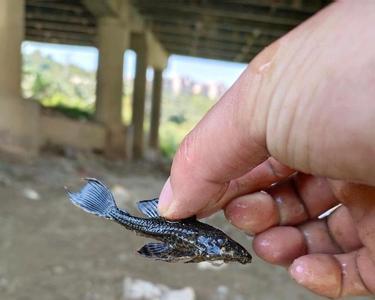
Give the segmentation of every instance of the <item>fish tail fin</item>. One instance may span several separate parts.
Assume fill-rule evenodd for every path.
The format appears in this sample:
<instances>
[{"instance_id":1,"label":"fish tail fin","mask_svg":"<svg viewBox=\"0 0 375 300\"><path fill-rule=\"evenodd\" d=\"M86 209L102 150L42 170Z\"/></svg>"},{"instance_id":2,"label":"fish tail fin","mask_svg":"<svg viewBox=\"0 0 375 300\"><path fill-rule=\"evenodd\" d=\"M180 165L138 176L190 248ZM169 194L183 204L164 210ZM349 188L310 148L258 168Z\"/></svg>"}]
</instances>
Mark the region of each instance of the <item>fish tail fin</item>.
<instances>
[{"instance_id":1,"label":"fish tail fin","mask_svg":"<svg viewBox=\"0 0 375 300\"><path fill-rule=\"evenodd\" d=\"M79 207L87 212L106 218L111 218L110 213L113 209L118 209L115 202L114 198L110 190L102 183L98 180L93 178L86 178L87 183L80 191L75 193L68 191L69 198L73 204Z\"/></svg>"}]
</instances>

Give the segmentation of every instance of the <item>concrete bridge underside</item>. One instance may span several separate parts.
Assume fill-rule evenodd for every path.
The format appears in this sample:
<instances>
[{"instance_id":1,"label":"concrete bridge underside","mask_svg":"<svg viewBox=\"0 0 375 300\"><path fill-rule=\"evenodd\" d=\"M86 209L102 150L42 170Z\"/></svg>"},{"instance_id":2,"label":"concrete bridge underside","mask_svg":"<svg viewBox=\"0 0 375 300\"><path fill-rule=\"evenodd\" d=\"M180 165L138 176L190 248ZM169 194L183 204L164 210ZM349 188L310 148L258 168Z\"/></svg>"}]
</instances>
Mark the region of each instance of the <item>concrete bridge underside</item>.
<instances>
[{"instance_id":1,"label":"concrete bridge underside","mask_svg":"<svg viewBox=\"0 0 375 300\"><path fill-rule=\"evenodd\" d=\"M36 156L41 147L47 143L70 146L86 150L100 150L109 157L118 158L142 158L146 148L158 152L158 131L161 107L162 83L162 74L167 64L168 57L171 53L242 62L247 62L263 48L310 16L328 2L324 0L305 1L301 0L267 1L240 0L230 1L222 0L193 1L103 0L55 1L51 0L0 0L0 45L7 45L0 48L0 64L3 68L0 72L0 151L23 156ZM44 115L37 104L22 99L20 87L21 77L21 44L24 39L35 41L49 42L76 45L88 45L97 47L99 51L97 80L95 122L82 123L60 117L55 117ZM131 139L121 120L123 79L123 57L126 49L133 49L137 54L132 109ZM143 127L145 104L146 70L150 65L154 70L150 132L146 146ZM131 140L131 146L126 144Z\"/></svg>"}]
</instances>

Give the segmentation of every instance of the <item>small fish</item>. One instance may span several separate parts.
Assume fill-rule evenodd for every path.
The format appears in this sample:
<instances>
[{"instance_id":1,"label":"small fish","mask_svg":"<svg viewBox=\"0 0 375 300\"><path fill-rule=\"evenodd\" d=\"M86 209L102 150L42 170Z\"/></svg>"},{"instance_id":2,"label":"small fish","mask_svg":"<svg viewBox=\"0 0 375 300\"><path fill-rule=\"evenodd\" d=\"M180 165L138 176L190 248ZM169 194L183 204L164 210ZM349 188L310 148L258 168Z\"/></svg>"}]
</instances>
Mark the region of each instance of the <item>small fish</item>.
<instances>
[{"instance_id":1,"label":"small fish","mask_svg":"<svg viewBox=\"0 0 375 300\"><path fill-rule=\"evenodd\" d=\"M146 200L137 203L138 209L148 218L142 218L134 216L118 208L111 192L106 186L96 179L88 178L87 183L80 192L74 193L68 191L71 202L85 211L107 219L113 220L122 225L127 229L134 231L138 234L155 239L162 242L154 243L148 243L138 250L139 254L145 257L168 262L175 262L196 263L204 261L222 261L227 262L236 261L243 264L250 263L252 258L248 251L221 231L207 224L198 221L193 217L177 221L170 221L160 216L157 209L158 199Z\"/></svg>"}]
</instances>

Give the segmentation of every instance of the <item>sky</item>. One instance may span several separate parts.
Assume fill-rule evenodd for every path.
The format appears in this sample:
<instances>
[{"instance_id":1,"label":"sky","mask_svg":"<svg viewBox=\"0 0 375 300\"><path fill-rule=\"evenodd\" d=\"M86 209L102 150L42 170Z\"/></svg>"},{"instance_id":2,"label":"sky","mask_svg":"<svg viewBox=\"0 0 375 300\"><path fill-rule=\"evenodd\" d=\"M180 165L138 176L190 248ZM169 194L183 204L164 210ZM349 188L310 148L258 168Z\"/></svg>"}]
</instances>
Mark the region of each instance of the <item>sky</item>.
<instances>
[{"instance_id":1,"label":"sky","mask_svg":"<svg viewBox=\"0 0 375 300\"><path fill-rule=\"evenodd\" d=\"M168 66L164 73L165 77L172 77L176 75L190 78L198 82L220 82L229 87L237 79L247 65L238 63L227 62L216 60L198 58L176 55L171 55L168 62ZM54 44L41 43L26 41L22 45L22 53L30 53L38 49L42 53L50 56L55 60L61 63L70 64L74 64L87 70L92 71L96 70L97 66L98 50L93 47L73 46ZM136 54L132 51L128 49L125 53L124 67L126 76L133 77L134 73Z\"/></svg>"}]
</instances>

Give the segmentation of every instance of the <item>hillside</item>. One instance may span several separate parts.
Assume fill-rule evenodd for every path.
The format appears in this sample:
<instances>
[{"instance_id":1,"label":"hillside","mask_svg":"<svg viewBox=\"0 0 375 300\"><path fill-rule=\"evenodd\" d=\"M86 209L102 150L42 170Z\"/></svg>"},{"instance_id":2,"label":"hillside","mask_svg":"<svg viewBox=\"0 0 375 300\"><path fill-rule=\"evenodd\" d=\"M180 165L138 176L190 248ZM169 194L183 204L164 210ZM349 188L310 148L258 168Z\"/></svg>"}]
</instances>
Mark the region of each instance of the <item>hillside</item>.
<instances>
[{"instance_id":1,"label":"hillside","mask_svg":"<svg viewBox=\"0 0 375 300\"><path fill-rule=\"evenodd\" d=\"M95 72L87 71L75 65L62 64L45 55L38 51L23 55L23 69L22 88L24 97L39 102L44 106L53 107L64 113L69 117L91 119L94 111L96 76ZM166 79L163 89L162 110L162 116L160 128L160 146L163 154L168 157L172 157L178 145L182 139L208 110L215 102L208 95L212 89L207 85L195 83L185 79L182 83L188 82L176 91L173 84L173 79ZM132 80L124 81L123 110L123 121L128 126L131 119L131 104ZM149 129L149 115L151 104L151 82L147 82L147 88L145 128ZM219 90L213 90L217 93L222 93L223 86L219 86Z\"/></svg>"}]
</instances>

